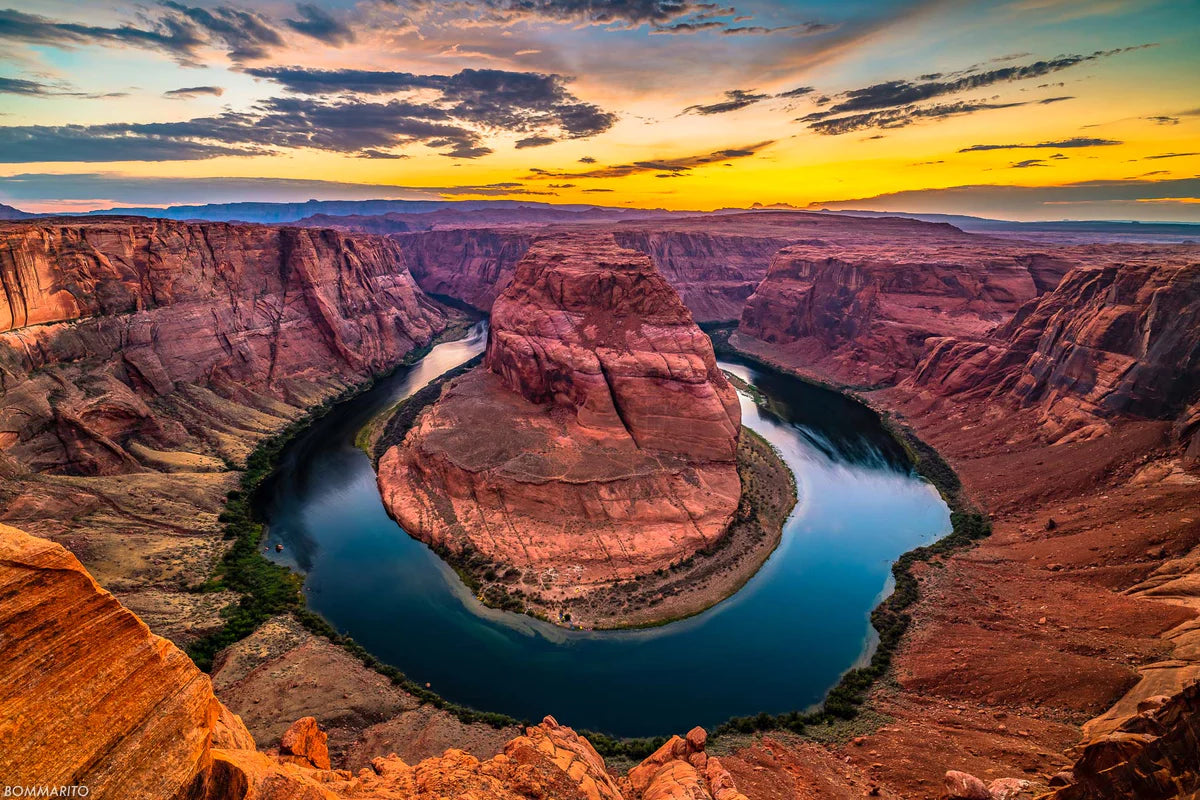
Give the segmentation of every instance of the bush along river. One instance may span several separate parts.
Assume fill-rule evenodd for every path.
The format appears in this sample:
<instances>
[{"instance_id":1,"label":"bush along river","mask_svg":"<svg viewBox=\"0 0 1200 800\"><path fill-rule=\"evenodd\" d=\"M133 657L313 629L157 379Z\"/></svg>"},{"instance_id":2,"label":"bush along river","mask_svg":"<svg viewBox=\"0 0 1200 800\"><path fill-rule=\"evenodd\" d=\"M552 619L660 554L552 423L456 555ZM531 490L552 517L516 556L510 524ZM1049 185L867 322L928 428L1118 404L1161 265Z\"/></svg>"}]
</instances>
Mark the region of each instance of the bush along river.
<instances>
[{"instance_id":1,"label":"bush along river","mask_svg":"<svg viewBox=\"0 0 1200 800\"><path fill-rule=\"evenodd\" d=\"M933 486L917 476L905 451L869 409L835 392L726 357L720 366L752 387L741 397L744 424L771 442L795 476L799 499L786 524L779 546L755 576L734 595L699 615L653 629L597 632L568 630L530 617L483 607L441 558L402 531L384 510L369 456L354 443L359 430L381 412L484 350L486 329L481 322L465 340L437 345L422 361L399 370L318 420L289 443L258 495L259 511L269 526L265 544L272 560L303 573L308 606L377 657L453 702L522 719L539 719L550 712L565 724L618 736L653 736L760 712L775 714L816 705L847 669L865 662L876 642L870 612L891 589L891 565L902 553L950 533L950 511Z\"/></svg>"}]
</instances>

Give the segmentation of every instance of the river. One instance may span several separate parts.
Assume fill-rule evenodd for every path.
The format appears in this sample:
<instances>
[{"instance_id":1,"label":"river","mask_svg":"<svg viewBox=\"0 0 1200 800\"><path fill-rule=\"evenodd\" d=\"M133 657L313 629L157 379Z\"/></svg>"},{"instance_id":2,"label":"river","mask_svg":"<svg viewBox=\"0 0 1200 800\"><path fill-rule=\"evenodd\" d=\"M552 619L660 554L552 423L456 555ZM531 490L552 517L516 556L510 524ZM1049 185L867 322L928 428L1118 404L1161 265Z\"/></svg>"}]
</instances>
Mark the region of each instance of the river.
<instances>
[{"instance_id":1,"label":"river","mask_svg":"<svg viewBox=\"0 0 1200 800\"><path fill-rule=\"evenodd\" d=\"M743 423L771 441L797 478L799 501L785 525L781 544L761 569L736 595L692 618L653 629L612 632L570 631L521 615L488 609L479 604L450 568L421 543L406 535L384 511L369 458L353 445L356 432L377 413L484 350L486 329L481 322L465 340L437 345L418 364L400 370L317 421L290 443L259 495L259 509L268 523L269 557L303 573L309 606L380 659L455 702L534 721L549 713L565 724L621 736L657 735L718 724L731 716L804 709L818 702L845 670L860 662L874 644L868 614L890 588L890 563L903 552L949 533L949 511L934 489L914 474L904 454L869 410L834 392L743 363L724 360L720 366L757 387L767 401L764 408L742 395Z\"/></svg>"}]
</instances>

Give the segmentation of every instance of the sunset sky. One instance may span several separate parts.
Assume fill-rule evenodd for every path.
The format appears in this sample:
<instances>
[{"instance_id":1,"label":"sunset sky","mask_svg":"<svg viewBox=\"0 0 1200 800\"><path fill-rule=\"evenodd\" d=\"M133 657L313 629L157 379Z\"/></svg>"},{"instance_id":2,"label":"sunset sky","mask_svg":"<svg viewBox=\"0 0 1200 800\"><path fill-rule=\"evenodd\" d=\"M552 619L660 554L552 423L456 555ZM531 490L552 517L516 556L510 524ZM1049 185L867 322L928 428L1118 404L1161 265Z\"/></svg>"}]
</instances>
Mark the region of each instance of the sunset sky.
<instances>
[{"instance_id":1,"label":"sunset sky","mask_svg":"<svg viewBox=\"0 0 1200 800\"><path fill-rule=\"evenodd\" d=\"M254 200L480 197L686 209L773 204L975 214L1010 219L1127 219L1200 221L1200 1L1012 0L1001 2L839 2L631 0L318 0L310 2L66 2L34 0L0 12L0 202L35 211Z\"/></svg>"}]
</instances>

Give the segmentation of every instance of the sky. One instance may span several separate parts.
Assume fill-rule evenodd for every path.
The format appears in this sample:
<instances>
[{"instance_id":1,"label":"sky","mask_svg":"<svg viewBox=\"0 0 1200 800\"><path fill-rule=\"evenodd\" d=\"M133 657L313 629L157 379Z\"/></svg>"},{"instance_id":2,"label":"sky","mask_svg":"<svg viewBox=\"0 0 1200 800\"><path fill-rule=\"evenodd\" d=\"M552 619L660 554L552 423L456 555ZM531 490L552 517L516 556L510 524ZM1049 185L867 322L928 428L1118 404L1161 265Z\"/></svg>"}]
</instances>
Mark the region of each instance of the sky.
<instances>
[{"instance_id":1,"label":"sky","mask_svg":"<svg viewBox=\"0 0 1200 800\"><path fill-rule=\"evenodd\" d=\"M29 0L7 10L0 0L0 202L33 212L214 202L392 198L504 199L696 210L763 205L972 214L1005 219L1125 219L1200 222L1200 3L1195 0L984 0L852 0L824 3L777 0L384 0L92 2Z\"/></svg>"}]
</instances>

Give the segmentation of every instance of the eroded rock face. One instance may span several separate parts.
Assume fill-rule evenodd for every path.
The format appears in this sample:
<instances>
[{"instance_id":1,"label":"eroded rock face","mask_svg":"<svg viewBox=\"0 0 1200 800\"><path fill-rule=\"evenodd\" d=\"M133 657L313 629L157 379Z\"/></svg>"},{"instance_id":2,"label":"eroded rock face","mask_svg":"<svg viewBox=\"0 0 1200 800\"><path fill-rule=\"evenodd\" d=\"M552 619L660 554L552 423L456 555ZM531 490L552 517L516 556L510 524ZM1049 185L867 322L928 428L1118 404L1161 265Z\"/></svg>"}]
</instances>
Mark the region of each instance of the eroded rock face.
<instances>
[{"instance_id":1,"label":"eroded rock face","mask_svg":"<svg viewBox=\"0 0 1200 800\"><path fill-rule=\"evenodd\" d=\"M911 385L945 395L989 397L1041 409L1043 426L1053 438L1092 436L1105 431L1104 419L1125 415L1156 419L1178 419L1181 439L1193 436L1192 407L1200 396L1200 261L1194 248L1183 247L1144 255L1116 253L1111 263L1072 270L1055 290L1026 306L991 340L979 342L947 338L936 341L912 378Z\"/></svg>"},{"instance_id":2,"label":"eroded rock face","mask_svg":"<svg viewBox=\"0 0 1200 800\"><path fill-rule=\"evenodd\" d=\"M394 240L331 231L137 219L13 223L0 226L0 335L0 450L35 471L57 470L88 474L132 471L141 463L126 447L134 439L154 450L171 450L187 437L186 420L163 418L161 406L195 386L215 391L224 399L244 402L254 390L285 400L314 392L311 384L360 379L393 363L445 326L445 314L416 287Z\"/></svg>"},{"instance_id":3,"label":"eroded rock face","mask_svg":"<svg viewBox=\"0 0 1200 800\"><path fill-rule=\"evenodd\" d=\"M587 586L613 582L666 566L719 539L737 507L741 487L734 462L741 414L736 395L717 368L712 348L676 295L644 255L619 248L609 236L567 236L540 240L522 261L513 282L495 304L485 365L448 385L439 401L419 419L403 444L386 452L379 463L379 483L388 509L413 536L453 551L475 550L497 563L534 571L553 597Z\"/></svg>"},{"instance_id":4,"label":"eroded rock face","mask_svg":"<svg viewBox=\"0 0 1200 800\"><path fill-rule=\"evenodd\" d=\"M741 316L739 335L779 347L801 362L848 383L871 384L896 382L916 366L930 338L953 335L966 339L980 339L1005 322L1026 302L1057 282L1072 264L1064 258L986 240L963 242L959 236L949 241L847 244L824 242L793 245L778 252L765 279L750 297Z\"/></svg>"},{"instance_id":5,"label":"eroded rock face","mask_svg":"<svg viewBox=\"0 0 1200 800\"><path fill-rule=\"evenodd\" d=\"M410 766L395 755L381 756L356 774L330 768L325 734L311 716L296 721L283 736L278 755L258 751L243 723L214 697L210 682L180 650L152 633L137 617L97 585L76 559L59 545L0 524L0 720L0 779L12 786L88 787L90 797L168 800L259 800L365 798L419 800L467 796L481 800L614 800L683 797L708 799L710 795L647 794L625 795L590 742L550 717L506 743L502 752L485 761L454 748ZM707 785L725 789L710 796L716 800L738 800L727 774L711 770ZM684 749L696 751L694 731ZM663 778L653 778L648 785L662 785Z\"/></svg>"},{"instance_id":6,"label":"eroded rock face","mask_svg":"<svg viewBox=\"0 0 1200 800\"><path fill-rule=\"evenodd\" d=\"M210 740L223 719L225 740L253 744L238 718L223 712L209 681L182 651L151 633L144 623L98 586L77 560L61 546L0 524L0 720L0 775L8 786L88 786L93 797L146 797L175 798L192 796L211 766Z\"/></svg>"}]
</instances>

